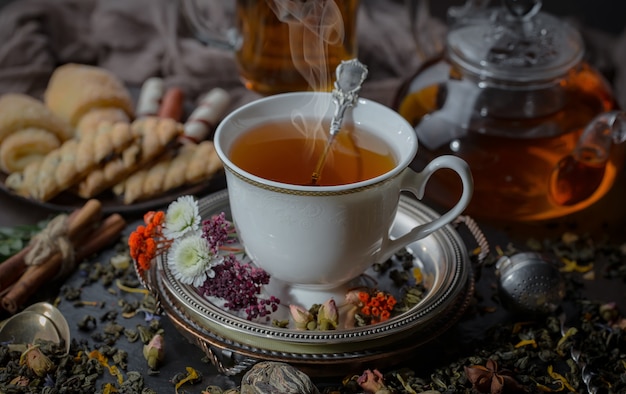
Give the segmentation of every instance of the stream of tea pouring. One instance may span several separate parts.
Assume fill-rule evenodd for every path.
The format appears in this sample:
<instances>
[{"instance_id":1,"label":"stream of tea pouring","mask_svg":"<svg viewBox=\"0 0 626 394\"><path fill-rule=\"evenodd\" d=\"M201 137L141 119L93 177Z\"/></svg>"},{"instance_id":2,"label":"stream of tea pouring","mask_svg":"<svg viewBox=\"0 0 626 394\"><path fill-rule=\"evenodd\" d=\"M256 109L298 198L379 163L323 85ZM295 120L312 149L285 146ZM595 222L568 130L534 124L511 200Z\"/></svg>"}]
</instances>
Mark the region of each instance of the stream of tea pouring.
<instances>
[{"instance_id":1,"label":"stream of tea pouring","mask_svg":"<svg viewBox=\"0 0 626 394\"><path fill-rule=\"evenodd\" d=\"M313 172L311 178L311 184L316 185L321 175L325 162L334 140L341 127L346 110L354 105L358 98L358 94L364 81L367 77L368 71L367 67L357 59L352 59L347 61L343 61L337 66L336 73L336 79L332 93L333 100L336 106L331 122L329 134L326 144Z\"/></svg>"}]
</instances>

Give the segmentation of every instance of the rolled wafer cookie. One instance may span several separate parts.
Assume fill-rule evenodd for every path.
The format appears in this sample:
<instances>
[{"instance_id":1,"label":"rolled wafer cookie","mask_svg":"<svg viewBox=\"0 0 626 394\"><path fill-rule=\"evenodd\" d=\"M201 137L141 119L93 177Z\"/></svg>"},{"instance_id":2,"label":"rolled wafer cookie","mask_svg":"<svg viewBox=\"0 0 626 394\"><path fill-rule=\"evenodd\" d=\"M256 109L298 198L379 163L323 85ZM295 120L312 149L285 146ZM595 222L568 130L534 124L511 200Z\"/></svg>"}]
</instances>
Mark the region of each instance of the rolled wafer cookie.
<instances>
[{"instance_id":1,"label":"rolled wafer cookie","mask_svg":"<svg viewBox=\"0 0 626 394\"><path fill-rule=\"evenodd\" d=\"M172 87L166 90L161 100L157 116L165 118L170 118L177 121L181 121L183 114L184 110L183 106L184 100L184 93L182 89L177 87Z\"/></svg>"},{"instance_id":2,"label":"rolled wafer cookie","mask_svg":"<svg viewBox=\"0 0 626 394\"><path fill-rule=\"evenodd\" d=\"M161 100L164 94L164 87L163 80L158 77L150 77L142 85L136 107L136 117L151 116L157 116L159 109Z\"/></svg>"},{"instance_id":3,"label":"rolled wafer cookie","mask_svg":"<svg viewBox=\"0 0 626 394\"><path fill-rule=\"evenodd\" d=\"M192 112L184 125L184 136L193 141L198 142L207 138L220 119L224 114L230 102L230 94L222 88L214 88L201 98L197 106Z\"/></svg>"}]
</instances>

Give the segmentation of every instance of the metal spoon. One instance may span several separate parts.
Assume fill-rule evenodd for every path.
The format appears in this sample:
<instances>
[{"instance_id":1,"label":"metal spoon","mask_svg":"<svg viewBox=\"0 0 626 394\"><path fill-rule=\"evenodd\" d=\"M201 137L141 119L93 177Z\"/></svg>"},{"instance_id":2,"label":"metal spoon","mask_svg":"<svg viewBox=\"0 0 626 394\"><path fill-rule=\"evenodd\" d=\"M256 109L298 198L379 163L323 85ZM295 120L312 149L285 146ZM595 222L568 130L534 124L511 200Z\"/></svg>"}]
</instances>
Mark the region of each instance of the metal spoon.
<instances>
[{"instance_id":1,"label":"metal spoon","mask_svg":"<svg viewBox=\"0 0 626 394\"><path fill-rule=\"evenodd\" d=\"M0 329L0 342L16 346L21 350L25 350L27 345L32 343L37 339L42 339L56 343L60 343L60 337L56 327L52 321L45 316L35 312L27 311L23 311L11 317L4 323Z\"/></svg>"},{"instance_id":2,"label":"metal spoon","mask_svg":"<svg viewBox=\"0 0 626 394\"><path fill-rule=\"evenodd\" d=\"M65 317L58 308L47 302L38 302L24 309L26 311L35 312L45 316L51 320L55 326L61 339L63 339L65 344L66 353L69 352L71 335L69 325Z\"/></svg>"},{"instance_id":3,"label":"metal spoon","mask_svg":"<svg viewBox=\"0 0 626 394\"><path fill-rule=\"evenodd\" d=\"M320 176L327 156L336 134L340 131L345 111L356 103L361 86L368 74L368 68L357 59L352 59L348 61L342 61L338 66L336 70L336 79L332 93L333 101L337 104L331 121L329 137L322 153L312 174L311 183L315 186Z\"/></svg>"},{"instance_id":4,"label":"metal spoon","mask_svg":"<svg viewBox=\"0 0 626 394\"><path fill-rule=\"evenodd\" d=\"M42 339L56 343L65 342L65 350L69 353L70 337L69 326L65 318L57 308L48 303L37 303L9 318L0 324L0 343L5 343L25 348L29 344L33 343L37 339Z\"/></svg>"}]
</instances>

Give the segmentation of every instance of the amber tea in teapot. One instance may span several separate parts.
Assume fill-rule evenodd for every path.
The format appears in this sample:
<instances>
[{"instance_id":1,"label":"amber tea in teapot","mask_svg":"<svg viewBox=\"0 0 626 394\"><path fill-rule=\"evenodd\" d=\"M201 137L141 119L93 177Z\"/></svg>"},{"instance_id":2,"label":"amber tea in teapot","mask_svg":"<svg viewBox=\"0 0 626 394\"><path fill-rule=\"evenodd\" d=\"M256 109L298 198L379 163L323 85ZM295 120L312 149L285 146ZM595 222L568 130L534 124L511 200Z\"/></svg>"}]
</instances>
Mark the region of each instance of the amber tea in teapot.
<instances>
[{"instance_id":1,"label":"amber tea in teapot","mask_svg":"<svg viewBox=\"0 0 626 394\"><path fill-rule=\"evenodd\" d=\"M596 201L610 189L624 159L624 147L610 142L624 137L612 138L613 127L625 127L614 119L597 119L602 114L612 113L616 105L609 86L600 74L582 60L582 42L577 32L547 14L538 13L538 8L526 7L528 14L517 15L505 7L463 10L468 14L454 13L458 20L453 23L448 34L445 56L424 65L398 95L397 110L414 126L421 144L416 166L421 167L420 159L427 161L444 154L454 154L469 163L474 179L474 196L466 212L474 216L509 220L532 221L558 217L583 209ZM438 172L430 181L429 198L445 206L454 201L457 191L454 177Z\"/></svg>"}]
</instances>

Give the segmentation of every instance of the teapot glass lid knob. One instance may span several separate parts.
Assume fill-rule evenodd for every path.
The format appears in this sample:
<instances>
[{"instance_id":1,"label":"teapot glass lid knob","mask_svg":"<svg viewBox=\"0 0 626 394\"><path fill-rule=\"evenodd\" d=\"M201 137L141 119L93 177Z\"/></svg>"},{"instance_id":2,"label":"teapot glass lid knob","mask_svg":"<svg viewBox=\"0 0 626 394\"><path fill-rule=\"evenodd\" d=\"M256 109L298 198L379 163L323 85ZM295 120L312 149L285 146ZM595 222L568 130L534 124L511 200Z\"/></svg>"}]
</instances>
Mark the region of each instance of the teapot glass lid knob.
<instances>
[{"instance_id":1,"label":"teapot glass lid knob","mask_svg":"<svg viewBox=\"0 0 626 394\"><path fill-rule=\"evenodd\" d=\"M510 13L516 17L523 19L531 18L540 11L542 4L541 0L503 0L504 6L508 9Z\"/></svg>"},{"instance_id":2,"label":"teapot glass lid knob","mask_svg":"<svg viewBox=\"0 0 626 394\"><path fill-rule=\"evenodd\" d=\"M477 7L466 13L451 26L447 39L447 54L451 62L464 72L482 79L489 78L506 82L527 83L546 81L566 75L567 71L578 64L582 59L584 49L581 36L577 31L557 18L541 11L541 0L502 0L502 5L493 7Z\"/></svg>"}]
</instances>

